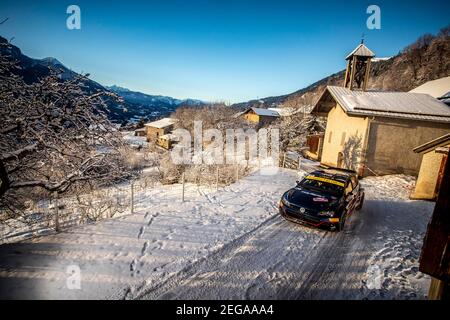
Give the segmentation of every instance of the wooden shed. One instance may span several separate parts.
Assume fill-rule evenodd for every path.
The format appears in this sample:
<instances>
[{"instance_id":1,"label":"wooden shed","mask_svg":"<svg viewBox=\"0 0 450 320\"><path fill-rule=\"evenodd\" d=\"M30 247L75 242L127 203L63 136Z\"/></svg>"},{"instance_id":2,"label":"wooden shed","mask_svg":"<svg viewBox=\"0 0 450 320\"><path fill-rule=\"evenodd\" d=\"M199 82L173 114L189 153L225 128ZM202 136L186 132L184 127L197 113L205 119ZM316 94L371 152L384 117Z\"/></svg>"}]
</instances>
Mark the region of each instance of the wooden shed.
<instances>
[{"instance_id":1,"label":"wooden shed","mask_svg":"<svg viewBox=\"0 0 450 320\"><path fill-rule=\"evenodd\" d=\"M246 120L250 122L257 123L261 125L266 125L279 118L280 118L280 114L277 111L266 109L252 107L241 113L241 116Z\"/></svg>"},{"instance_id":2,"label":"wooden shed","mask_svg":"<svg viewBox=\"0 0 450 320\"><path fill-rule=\"evenodd\" d=\"M422 160L415 188L411 196L412 199L430 200L436 200L440 186L442 182L443 173L448 156L450 145L450 133L445 135L424 144L414 149L414 152L422 155Z\"/></svg>"},{"instance_id":3,"label":"wooden shed","mask_svg":"<svg viewBox=\"0 0 450 320\"><path fill-rule=\"evenodd\" d=\"M323 147L324 138L324 134L323 133L321 134L315 134L307 136L306 141L307 139L306 144L308 148L308 149L303 152L303 154L306 158L319 161L321 160Z\"/></svg>"}]
</instances>

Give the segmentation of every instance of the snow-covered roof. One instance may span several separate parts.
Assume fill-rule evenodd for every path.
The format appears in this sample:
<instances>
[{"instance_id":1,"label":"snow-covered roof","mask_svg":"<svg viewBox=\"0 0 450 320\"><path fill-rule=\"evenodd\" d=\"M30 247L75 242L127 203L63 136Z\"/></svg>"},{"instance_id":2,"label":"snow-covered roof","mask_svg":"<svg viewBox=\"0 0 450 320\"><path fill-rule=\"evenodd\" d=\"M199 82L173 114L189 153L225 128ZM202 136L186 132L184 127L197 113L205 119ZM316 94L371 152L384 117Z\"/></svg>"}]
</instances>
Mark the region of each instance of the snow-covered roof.
<instances>
[{"instance_id":1,"label":"snow-covered roof","mask_svg":"<svg viewBox=\"0 0 450 320\"><path fill-rule=\"evenodd\" d=\"M262 116L280 117L280 115L278 112L268 109L258 108L252 107L245 112L247 112L251 110L257 114L257 115Z\"/></svg>"},{"instance_id":2,"label":"snow-covered roof","mask_svg":"<svg viewBox=\"0 0 450 320\"><path fill-rule=\"evenodd\" d=\"M301 108L296 108L287 107L283 108L268 108L268 110L273 111L279 114L279 116L284 117L286 117L291 116L303 111Z\"/></svg>"},{"instance_id":3,"label":"snow-covered roof","mask_svg":"<svg viewBox=\"0 0 450 320\"><path fill-rule=\"evenodd\" d=\"M149 123L145 124L145 126L150 127L157 128L159 129L164 128L170 126L174 124L178 121L177 119L167 118L163 118L163 119Z\"/></svg>"},{"instance_id":4,"label":"snow-covered roof","mask_svg":"<svg viewBox=\"0 0 450 320\"><path fill-rule=\"evenodd\" d=\"M347 60L354 56L370 57L374 57L376 55L362 43L357 47L346 57Z\"/></svg>"},{"instance_id":5,"label":"snow-covered roof","mask_svg":"<svg viewBox=\"0 0 450 320\"><path fill-rule=\"evenodd\" d=\"M429 81L422 85L410 91L412 93L421 93L428 94L435 98L444 98L449 96L450 94L450 76L442 78L435 80Z\"/></svg>"},{"instance_id":6,"label":"snow-covered roof","mask_svg":"<svg viewBox=\"0 0 450 320\"><path fill-rule=\"evenodd\" d=\"M325 91L317 103L312 112L318 114L325 114L329 112L333 105L329 103L330 96L343 108L346 113L354 115L387 117L450 123L450 108L444 103L426 94L405 92L361 91L357 91L342 87L332 86L327 86Z\"/></svg>"},{"instance_id":7,"label":"snow-covered roof","mask_svg":"<svg viewBox=\"0 0 450 320\"><path fill-rule=\"evenodd\" d=\"M373 57L372 62L378 62L387 61L393 58L391 57L377 57L379 58L374 58Z\"/></svg>"}]
</instances>

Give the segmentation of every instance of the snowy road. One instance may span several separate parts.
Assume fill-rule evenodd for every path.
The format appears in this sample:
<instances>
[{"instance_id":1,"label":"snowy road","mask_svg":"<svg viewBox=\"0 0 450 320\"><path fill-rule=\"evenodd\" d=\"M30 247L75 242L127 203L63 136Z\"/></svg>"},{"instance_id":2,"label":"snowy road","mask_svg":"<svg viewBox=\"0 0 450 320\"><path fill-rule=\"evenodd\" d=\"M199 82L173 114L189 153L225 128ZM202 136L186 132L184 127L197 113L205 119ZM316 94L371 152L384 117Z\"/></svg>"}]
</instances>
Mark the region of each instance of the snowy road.
<instances>
[{"instance_id":1,"label":"snowy road","mask_svg":"<svg viewBox=\"0 0 450 320\"><path fill-rule=\"evenodd\" d=\"M355 215L350 219L345 231L340 233L314 230L290 223L279 216L275 216L265 222L261 226L225 247L203 261L193 265L168 281L142 294L140 299L333 299L394 298L398 299L423 298L428 284L428 280L418 273L416 265L420 247L420 236L414 234L411 230L417 230L417 218L423 219L430 208L428 203L414 203L415 213L409 212L409 207L400 202L390 202L369 200L364 210ZM379 284L372 288L366 283L374 280L369 271L374 269L373 265L379 267ZM384 256L377 261L376 257L379 252ZM398 217L385 213L394 212ZM408 279L414 272L414 276Z\"/></svg>"},{"instance_id":2,"label":"snowy road","mask_svg":"<svg viewBox=\"0 0 450 320\"><path fill-rule=\"evenodd\" d=\"M277 213L277 203L282 193L294 185L298 175L292 170L283 170L275 177L255 174L219 191L190 188L186 194L186 202L181 203L179 186L162 186L135 195L138 201L135 214L78 227L62 233L0 246L0 298L51 299L251 299L334 299L346 298L395 299L425 298L429 279L418 271L418 262L423 236L433 208L433 203L407 200L414 180L403 175L364 179L366 202L364 208L350 219L344 232L338 233L312 229L284 221ZM74 290L67 287L67 266L79 266L81 273L81 289Z\"/></svg>"}]
</instances>

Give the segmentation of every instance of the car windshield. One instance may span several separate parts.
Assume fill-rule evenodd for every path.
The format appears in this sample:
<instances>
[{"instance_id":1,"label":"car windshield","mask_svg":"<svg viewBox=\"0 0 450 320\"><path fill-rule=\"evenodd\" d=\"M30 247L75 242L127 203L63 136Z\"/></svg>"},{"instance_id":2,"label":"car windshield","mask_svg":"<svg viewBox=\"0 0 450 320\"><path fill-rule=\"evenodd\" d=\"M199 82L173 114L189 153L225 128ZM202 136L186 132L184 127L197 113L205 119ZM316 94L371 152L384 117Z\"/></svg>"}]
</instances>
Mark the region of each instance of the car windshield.
<instances>
[{"instance_id":1,"label":"car windshield","mask_svg":"<svg viewBox=\"0 0 450 320\"><path fill-rule=\"evenodd\" d=\"M337 184L327 182L314 179L305 178L304 180L300 182L299 186L304 187L302 188L329 193L335 195L341 195L345 188Z\"/></svg>"}]
</instances>

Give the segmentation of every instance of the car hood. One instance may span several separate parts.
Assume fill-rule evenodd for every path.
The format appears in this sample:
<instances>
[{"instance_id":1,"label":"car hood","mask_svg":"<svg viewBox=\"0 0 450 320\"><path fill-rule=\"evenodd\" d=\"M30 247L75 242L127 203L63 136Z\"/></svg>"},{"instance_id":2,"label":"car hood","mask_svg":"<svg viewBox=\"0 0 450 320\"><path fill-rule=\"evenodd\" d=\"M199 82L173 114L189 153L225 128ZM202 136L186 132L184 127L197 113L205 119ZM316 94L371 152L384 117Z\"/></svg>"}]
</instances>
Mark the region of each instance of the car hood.
<instances>
[{"instance_id":1,"label":"car hood","mask_svg":"<svg viewBox=\"0 0 450 320\"><path fill-rule=\"evenodd\" d=\"M339 198L330 194L320 193L316 191L309 190L298 187L290 190L286 193L285 197L288 202L294 205L302 207L310 210L315 211L333 210L338 206Z\"/></svg>"}]
</instances>

